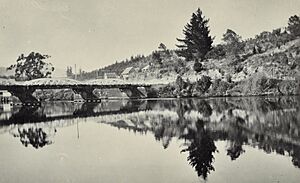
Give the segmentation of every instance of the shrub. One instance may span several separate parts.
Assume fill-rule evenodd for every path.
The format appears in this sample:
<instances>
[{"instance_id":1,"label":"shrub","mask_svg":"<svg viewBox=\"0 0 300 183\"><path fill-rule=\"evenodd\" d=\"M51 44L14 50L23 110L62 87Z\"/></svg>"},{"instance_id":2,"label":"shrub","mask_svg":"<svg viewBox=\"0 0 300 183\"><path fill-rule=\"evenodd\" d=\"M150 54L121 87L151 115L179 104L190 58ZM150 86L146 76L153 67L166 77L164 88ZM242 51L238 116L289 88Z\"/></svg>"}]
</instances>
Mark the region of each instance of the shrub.
<instances>
[{"instance_id":1,"label":"shrub","mask_svg":"<svg viewBox=\"0 0 300 183\"><path fill-rule=\"evenodd\" d=\"M157 90L157 95L160 97L172 97L176 96L176 92L175 94L176 90L175 87L169 84L169 85L164 86L159 88L158 92Z\"/></svg>"},{"instance_id":2,"label":"shrub","mask_svg":"<svg viewBox=\"0 0 300 183\"><path fill-rule=\"evenodd\" d=\"M290 67L291 70L295 69L297 67L297 63L295 61L293 62L292 63Z\"/></svg>"},{"instance_id":3,"label":"shrub","mask_svg":"<svg viewBox=\"0 0 300 183\"><path fill-rule=\"evenodd\" d=\"M275 61L281 64L287 65L288 63L288 58L286 54L284 53L276 53L278 54L274 54L274 57Z\"/></svg>"},{"instance_id":4,"label":"shrub","mask_svg":"<svg viewBox=\"0 0 300 183\"><path fill-rule=\"evenodd\" d=\"M280 93L280 94L287 95L294 95L298 93L299 94L297 90L298 90L299 85L298 82L297 82L290 80L283 80L285 81L281 81L278 85L278 89Z\"/></svg>"},{"instance_id":5,"label":"shrub","mask_svg":"<svg viewBox=\"0 0 300 183\"><path fill-rule=\"evenodd\" d=\"M300 17L296 15L293 15L295 16L291 16L289 19L288 26L287 30L288 29L293 37L295 37L300 36Z\"/></svg>"},{"instance_id":6,"label":"shrub","mask_svg":"<svg viewBox=\"0 0 300 183\"><path fill-rule=\"evenodd\" d=\"M267 78L265 74L263 73L256 73L247 79L247 80L240 84L242 94L247 95L253 95L262 94L268 91L272 91L270 90L273 89L277 87L278 80Z\"/></svg>"},{"instance_id":7,"label":"shrub","mask_svg":"<svg viewBox=\"0 0 300 183\"><path fill-rule=\"evenodd\" d=\"M239 73L243 70L243 66L239 64L239 65L234 66L234 71L235 73Z\"/></svg>"},{"instance_id":8,"label":"shrub","mask_svg":"<svg viewBox=\"0 0 300 183\"><path fill-rule=\"evenodd\" d=\"M215 80L212 84L212 86L210 90L210 95L215 96L222 96L226 95L227 91L231 89L233 86L233 84L231 84L225 81L220 80L222 79L219 79Z\"/></svg>"},{"instance_id":9,"label":"shrub","mask_svg":"<svg viewBox=\"0 0 300 183\"><path fill-rule=\"evenodd\" d=\"M151 87L151 89L150 87L147 91L147 97L154 98L158 97L159 95L159 91L156 89Z\"/></svg>"},{"instance_id":10,"label":"shrub","mask_svg":"<svg viewBox=\"0 0 300 183\"><path fill-rule=\"evenodd\" d=\"M226 52L224 47L225 46L220 44L214 47L213 48L212 50L207 53L206 58L209 59L220 59L225 58L226 54Z\"/></svg>"},{"instance_id":11,"label":"shrub","mask_svg":"<svg viewBox=\"0 0 300 183\"><path fill-rule=\"evenodd\" d=\"M168 72L168 68L164 69L162 69L158 72L161 74L164 74Z\"/></svg>"},{"instance_id":12,"label":"shrub","mask_svg":"<svg viewBox=\"0 0 300 183\"><path fill-rule=\"evenodd\" d=\"M230 60L228 64L230 66L235 66L242 62L243 61L241 57L238 55L232 55L228 57L228 60Z\"/></svg>"},{"instance_id":13,"label":"shrub","mask_svg":"<svg viewBox=\"0 0 300 183\"><path fill-rule=\"evenodd\" d=\"M196 72L201 72L203 70L203 66L202 65L199 61L195 61L194 66L193 67Z\"/></svg>"},{"instance_id":14,"label":"shrub","mask_svg":"<svg viewBox=\"0 0 300 183\"><path fill-rule=\"evenodd\" d=\"M212 84L211 79L209 76L202 76L201 79L200 79L195 83L194 88L196 91L200 91L202 94L206 92L209 88L211 85Z\"/></svg>"},{"instance_id":15,"label":"shrub","mask_svg":"<svg viewBox=\"0 0 300 183\"><path fill-rule=\"evenodd\" d=\"M176 89L180 91L184 88L185 84L185 83L181 76L178 75L175 82L175 89Z\"/></svg>"},{"instance_id":16,"label":"shrub","mask_svg":"<svg viewBox=\"0 0 300 183\"><path fill-rule=\"evenodd\" d=\"M229 74L227 74L226 77L226 81L229 83L233 82L232 81L232 76Z\"/></svg>"},{"instance_id":17,"label":"shrub","mask_svg":"<svg viewBox=\"0 0 300 183\"><path fill-rule=\"evenodd\" d=\"M152 59L160 65L162 64L162 58L160 52L156 51L155 50L152 54Z\"/></svg>"},{"instance_id":18,"label":"shrub","mask_svg":"<svg viewBox=\"0 0 300 183\"><path fill-rule=\"evenodd\" d=\"M299 73L297 77L296 75L296 84L297 82L296 93L298 95L300 95L300 75Z\"/></svg>"}]
</instances>

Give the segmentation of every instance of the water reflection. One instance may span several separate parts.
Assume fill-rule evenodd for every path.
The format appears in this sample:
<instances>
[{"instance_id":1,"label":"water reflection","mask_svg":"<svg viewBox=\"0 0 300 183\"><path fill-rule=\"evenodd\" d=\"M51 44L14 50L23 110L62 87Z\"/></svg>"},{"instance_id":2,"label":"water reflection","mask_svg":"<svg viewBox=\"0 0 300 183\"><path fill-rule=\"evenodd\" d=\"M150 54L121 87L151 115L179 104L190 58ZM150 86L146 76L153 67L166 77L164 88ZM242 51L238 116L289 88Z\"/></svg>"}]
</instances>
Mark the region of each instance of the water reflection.
<instances>
[{"instance_id":1,"label":"water reflection","mask_svg":"<svg viewBox=\"0 0 300 183\"><path fill-rule=\"evenodd\" d=\"M198 100L199 99L160 101L161 102L152 101L148 102L148 107L152 112L147 111L134 117L128 117L122 121L105 121L105 123L122 128L145 132L150 131L154 134L156 140L162 141L163 148L167 148L174 137L178 139L183 139L186 147L180 152L187 152L190 165L197 171L198 175L206 179L209 173L214 170L214 153L218 152L215 141L226 140L228 144L226 150L229 157L233 161L237 159L245 153L243 146L247 145L261 149L266 153L275 153L292 157L292 163L299 168L300 153L300 136L299 132L300 126L299 99L291 97L285 98L234 98L220 99ZM130 124L126 122L130 120Z\"/></svg>"},{"instance_id":2,"label":"water reflection","mask_svg":"<svg viewBox=\"0 0 300 183\"><path fill-rule=\"evenodd\" d=\"M22 144L26 147L30 144L31 145L36 149L41 148L52 143L52 141L48 139L49 134L45 133L42 128L31 128L33 127L26 129L18 129L18 134L14 135L15 137L19 137Z\"/></svg>"},{"instance_id":3,"label":"water reflection","mask_svg":"<svg viewBox=\"0 0 300 183\"><path fill-rule=\"evenodd\" d=\"M46 103L39 107L30 107L12 108L8 115L1 115L0 123L1 133L10 133L15 137L20 138L20 141L26 148L29 144L35 148L41 148L54 143L54 137L58 130L56 129L66 126L75 125L74 118L81 118L86 119L90 117L96 117L97 122L107 124L120 129L125 129L140 134L153 133L155 139L162 143L163 148L168 148L173 138L183 141L181 153L187 153L187 160L197 173L199 177L206 179L211 172L215 170L214 165L215 153L219 153L215 142L222 141L227 141L226 151L226 155L233 161L237 160L246 153L244 146L249 146L263 150L266 153L275 153L279 155L290 156L294 166L300 168L300 100L296 97L272 98L260 98L238 98L200 99L169 100L117 101L111 101L95 104L53 103Z\"/></svg>"},{"instance_id":4,"label":"water reflection","mask_svg":"<svg viewBox=\"0 0 300 183\"><path fill-rule=\"evenodd\" d=\"M231 160L236 160L241 154L245 152L245 151L242 146L244 145L242 144L248 144L248 139L247 137L243 135L243 131L242 126L245 125L245 121L240 117L236 117L238 118L231 120L233 121L230 126L228 130L228 134L227 138L229 141L229 145L227 149L227 155L231 157ZM230 116L234 118L233 113L232 115L232 110L231 110L228 111L229 115Z\"/></svg>"},{"instance_id":5,"label":"water reflection","mask_svg":"<svg viewBox=\"0 0 300 183\"><path fill-rule=\"evenodd\" d=\"M205 122L201 120L198 120L195 129L188 129L187 134L181 135L183 136L179 137L184 139L190 143L187 148L183 149L182 152L187 152L189 153L188 158L187 158L191 166L193 166L197 172L198 176L202 176L205 180L210 172L215 170L213 164L214 157L213 153L215 153L217 149L215 145L214 141L209 130L205 128L204 124Z\"/></svg>"},{"instance_id":6,"label":"water reflection","mask_svg":"<svg viewBox=\"0 0 300 183\"><path fill-rule=\"evenodd\" d=\"M130 113L135 111L144 110L143 107L143 103L146 103L146 101L119 101L115 100L117 101L112 101L100 103L83 103L61 102L52 102L44 103L40 106L15 106L9 110L9 115L0 115L0 125L33 123L44 122L58 120L63 120L88 117L106 115L115 114Z\"/></svg>"}]
</instances>

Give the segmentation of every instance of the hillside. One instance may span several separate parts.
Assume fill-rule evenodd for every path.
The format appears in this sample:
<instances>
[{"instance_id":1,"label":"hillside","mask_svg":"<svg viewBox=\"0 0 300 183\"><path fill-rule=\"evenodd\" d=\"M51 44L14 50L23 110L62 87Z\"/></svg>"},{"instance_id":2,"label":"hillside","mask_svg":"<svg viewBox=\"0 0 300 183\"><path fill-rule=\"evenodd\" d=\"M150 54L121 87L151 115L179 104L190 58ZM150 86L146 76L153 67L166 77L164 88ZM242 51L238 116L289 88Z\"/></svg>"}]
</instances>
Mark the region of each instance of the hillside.
<instances>
[{"instance_id":1,"label":"hillside","mask_svg":"<svg viewBox=\"0 0 300 183\"><path fill-rule=\"evenodd\" d=\"M202 68L200 72L194 71L194 61L185 62L184 58L178 56L175 50L159 49L147 56L142 56L132 57L131 59L119 62L98 70L98 72L115 72L119 74L128 67L134 67L135 71L129 74L128 80L133 81L148 81L168 84L169 93L162 96L174 96L174 90L190 90L184 87L191 85L190 89L205 76L210 77L211 83L208 91L205 91L200 94L195 94L200 96L215 95L219 96L230 95L251 95L272 94L276 95L281 94L297 94L297 88L299 88L300 58L300 38L292 38L286 36L286 32L280 33L274 31L272 32L264 32L254 38L243 41L244 47L237 55L228 55L226 52L222 53L215 51L221 47L225 50L227 45L223 44L215 46L202 63ZM179 75L187 85L178 88L176 83ZM156 88L158 93L162 92L166 92L164 87ZM194 95L192 90L190 93L185 95ZM144 70L145 66L149 66ZM257 52L255 49L259 48Z\"/></svg>"}]
</instances>

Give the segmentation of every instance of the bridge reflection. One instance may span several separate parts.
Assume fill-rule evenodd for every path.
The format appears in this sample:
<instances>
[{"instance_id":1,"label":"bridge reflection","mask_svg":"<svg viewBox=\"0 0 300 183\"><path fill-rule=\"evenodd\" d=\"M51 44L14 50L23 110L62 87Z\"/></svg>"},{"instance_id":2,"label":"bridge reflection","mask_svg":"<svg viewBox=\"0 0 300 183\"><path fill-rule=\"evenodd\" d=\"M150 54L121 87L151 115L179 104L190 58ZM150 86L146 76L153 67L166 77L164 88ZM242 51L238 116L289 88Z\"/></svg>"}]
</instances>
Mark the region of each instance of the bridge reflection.
<instances>
[{"instance_id":1,"label":"bridge reflection","mask_svg":"<svg viewBox=\"0 0 300 183\"><path fill-rule=\"evenodd\" d=\"M45 122L49 122L57 120L64 120L76 118L92 117L99 116L112 115L128 113L144 110L145 105L142 105L147 101L137 100L112 100L112 101L100 103L84 103L62 102L46 102L39 106L13 106L7 115L0 115L0 125L18 124L31 123ZM3 114L6 112L2 112Z\"/></svg>"},{"instance_id":2,"label":"bridge reflection","mask_svg":"<svg viewBox=\"0 0 300 183\"><path fill-rule=\"evenodd\" d=\"M127 130L139 134L149 133L153 135L156 140L161 142L164 148L168 148L173 139L182 141L183 148L180 152L188 154L188 161L194 168L200 177L206 179L210 172L214 170L214 155L218 150L215 142L224 141L227 143L226 150L226 154L233 162L246 153L245 147L250 147L260 149L267 153L273 153L291 157L293 165L300 168L300 99L295 97L285 97L283 98L231 98L209 99L204 100L200 99L168 100L141 100L113 101L96 104L52 103L46 103L39 107L24 107L12 110L9 115L5 115L0 120L0 133L10 133L19 138L22 144L26 146L31 145L36 148L40 148L53 143L51 139L57 132L57 128L77 124L70 119L79 118L84 118L95 117L97 122L121 129Z\"/></svg>"}]
</instances>

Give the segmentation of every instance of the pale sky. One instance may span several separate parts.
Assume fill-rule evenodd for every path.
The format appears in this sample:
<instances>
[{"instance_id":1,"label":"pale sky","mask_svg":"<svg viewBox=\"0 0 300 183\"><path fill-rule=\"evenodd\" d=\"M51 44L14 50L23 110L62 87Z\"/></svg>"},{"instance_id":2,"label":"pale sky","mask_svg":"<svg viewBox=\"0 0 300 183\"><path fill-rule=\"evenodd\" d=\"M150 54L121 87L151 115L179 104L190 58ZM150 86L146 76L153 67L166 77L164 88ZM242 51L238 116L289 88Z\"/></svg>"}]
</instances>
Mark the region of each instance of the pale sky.
<instances>
[{"instance_id":1,"label":"pale sky","mask_svg":"<svg viewBox=\"0 0 300 183\"><path fill-rule=\"evenodd\" d=\"M85 70L90 71L121 60L128 58L132 55L142 54L147 55L157 48L162 41L168 48L175 48L176 38L182 38L182 29L190 19L191 15L199 7L210 21L211 34L216 37L215 42L220 42L223 33L229 28L235 31L244 38L249 38L265 30L270 31L276 28L286 26L288 19L291 15L300 14L300 0L0 0L0 66L7 66L14 63L17 57L22 53L27 54L34 50L44 54L48 54L53 57L48 60L56 67L64 69L75 64Z\"/></svg>"}]
</instances>

